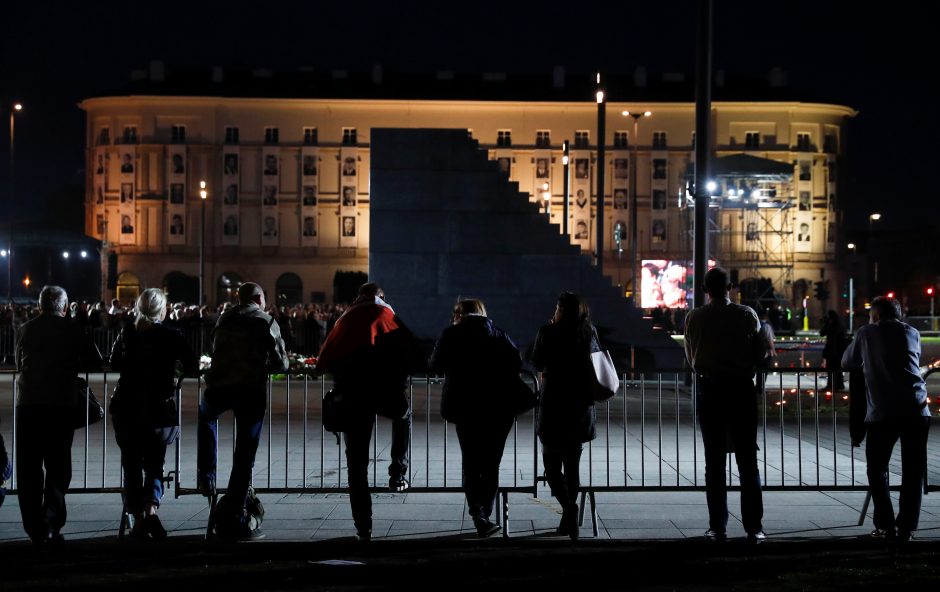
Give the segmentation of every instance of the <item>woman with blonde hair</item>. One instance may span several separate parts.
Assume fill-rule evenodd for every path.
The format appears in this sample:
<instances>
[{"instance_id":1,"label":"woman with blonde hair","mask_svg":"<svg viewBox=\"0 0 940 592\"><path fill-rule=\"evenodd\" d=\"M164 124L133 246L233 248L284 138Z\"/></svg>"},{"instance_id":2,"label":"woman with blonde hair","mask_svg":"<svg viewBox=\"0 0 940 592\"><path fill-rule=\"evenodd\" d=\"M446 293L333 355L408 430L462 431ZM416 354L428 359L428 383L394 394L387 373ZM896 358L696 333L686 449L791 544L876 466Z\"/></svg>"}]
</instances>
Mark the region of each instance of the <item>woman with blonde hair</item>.
<instances>
[{"instance_id":1,"label":"woman with blonde hair","mask_svg":"<svg viewBox=\"0 0 940 592\"><path fill-rule=\"evenodd\" d=\"M163 470L167 446L179 437L179 426L175 395L177 364L181 362L184 375L195 377L198 373L198 360L180 332L163 324L167 311L166 297L161 289L150 288L143 291L137 299L133 324L127 324L113 345L110 361L112 368L120 372L120 378L110 405L117 443L121 449L121 461L124 473L124 493L126 509L135 517L130 536L143 539L162 539L168 536L157 515L163 493Z\"/></svg>"},{"instance_id":2,"label":"woman with blonde hair","mask_svg":"<svg viewBox=\"0 0 940 592\"><path fill-rule=\"evenodd\" d=\"M490 520L499 484L499 467L507 437L513 425L515 412L512 406L510 394L521 368L521 357L513 341L487 317L483 303L476 299L462 299L454 307L452 325L443 331L435 346L430 362L431 369L445 375L440 412L444 419L455 424L462 457L463 483L469 512L479 537L487 537L499 532L499 526Z\"/></svg>"}]
</instances>

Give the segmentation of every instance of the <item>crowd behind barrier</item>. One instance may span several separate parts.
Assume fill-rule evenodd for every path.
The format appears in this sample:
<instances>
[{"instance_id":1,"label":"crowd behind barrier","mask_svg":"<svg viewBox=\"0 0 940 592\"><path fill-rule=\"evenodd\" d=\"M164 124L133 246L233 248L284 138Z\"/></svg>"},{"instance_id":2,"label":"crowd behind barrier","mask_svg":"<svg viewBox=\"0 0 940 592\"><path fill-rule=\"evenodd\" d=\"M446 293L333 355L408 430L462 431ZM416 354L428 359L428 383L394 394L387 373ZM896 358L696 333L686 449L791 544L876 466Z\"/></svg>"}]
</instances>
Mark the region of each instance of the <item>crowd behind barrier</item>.
<instances>
[{"instance_id":1,"label":"crowd behind barrier","mask_svg":"<svg viewBox=\"0 0 940 592\"><path fill-rule=\"evenodd\" d=\"M690 381L687 369L623 375L617 396L597 405L597 439L589 444L581 462L582 479L579 522L588 511L597 534L595 499L597 493L643 491L705 491L701 436L695 417L695 381ZM867 491L864 456L851 446L848 394L824 390L827 371L823 368L780 369L766 376L759 404L758 455L764 491ZM346 493L343 441L322 428L322 399L332 385L330 378L288 374L268 380L265 428L252 479L257 493ZM414 375L408 383L413 413L409 493L462 492L459 449L453 425L440 418L440 377ZM77 432L72 450L73 470L71 493L116 493L121 491L120 452L116 445L109 414L101 421ZM500 517L504 525L509 518L509 495L513 493L535 496L546 495L534 410L519 416L506 443L500 474ZM166 464L175 497L200 494L196 484L196 413L204 383L197 379L186 379L180 391L179 411L182 434ZM15 371L0 373L2 432L15 458ZM373 492L387 491L379 468L388 464L388 421L378 417L370 462L370 487ZM223 474L231 468L234 428L233 421L223 421L219 433L219 471ZM92 390L105 406L118 376L107 371L85 376ZM737 488L737 475L729 461L727 478L730 488ZM936 491L936 475L928 475L926 491ZM17 487L15 475L8 484L13 495ZM899 463L892 463L892 474L900 474ZM529 384L537 389L536 377L530 374Z\"/></svg>"}]
</instances>

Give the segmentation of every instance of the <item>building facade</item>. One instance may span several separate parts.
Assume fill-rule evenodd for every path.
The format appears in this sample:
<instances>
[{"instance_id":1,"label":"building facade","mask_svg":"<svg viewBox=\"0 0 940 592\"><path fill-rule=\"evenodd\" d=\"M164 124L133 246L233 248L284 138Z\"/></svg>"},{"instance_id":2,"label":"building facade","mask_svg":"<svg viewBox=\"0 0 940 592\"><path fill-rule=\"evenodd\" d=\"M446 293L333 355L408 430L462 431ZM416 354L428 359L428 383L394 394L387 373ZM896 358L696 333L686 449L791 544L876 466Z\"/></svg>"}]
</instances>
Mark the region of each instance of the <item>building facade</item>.
<instances>
[{"instance_id":1,"label":"building facade","mask_svg":"<svg viewBox=\"0 0 940 592\"><path fill-rule=\"evenodd\" d=\"M91 98L80 103L87 114L86 228L88 235L106 241L106 251L117 254L117 282L112 295L127 300L147 286L169 287L171 299L184 300L184 282L198 276L200 244L204 240L204 293L209 304L228 300L239 281L257 281L279 302L331 302L336 271L368 272L370 130L374 128L464 128L562 232L565 188L562 142L569 141L568 229L571 241L589 255L596 243L597 109L594 103L442 100L296 99L134 95ZM738 281L769 279L776 295L797 308L817 281L829 282L834 294L842 281L836 264L841 220L838 175L845 124L856 112L844 106L791 102L715 102L712 111L716 187L710 215L710 256L731 270ZM690 283L685 271L667 273L692 262L692 208L688 193L694 150L694 103L608 103L604 195L605 274L630 294L633 260L651 283ZM644 288L641 305L675 307L685 305L683 294L668 296ZM632 253L630 206L635 186L637 254ZM652 111L635 125L622 111ZM836 300L814 304L820 310L833 307ZM206 199L200 199L200 181L206 181Z\"/></svg>"}]
</instances>

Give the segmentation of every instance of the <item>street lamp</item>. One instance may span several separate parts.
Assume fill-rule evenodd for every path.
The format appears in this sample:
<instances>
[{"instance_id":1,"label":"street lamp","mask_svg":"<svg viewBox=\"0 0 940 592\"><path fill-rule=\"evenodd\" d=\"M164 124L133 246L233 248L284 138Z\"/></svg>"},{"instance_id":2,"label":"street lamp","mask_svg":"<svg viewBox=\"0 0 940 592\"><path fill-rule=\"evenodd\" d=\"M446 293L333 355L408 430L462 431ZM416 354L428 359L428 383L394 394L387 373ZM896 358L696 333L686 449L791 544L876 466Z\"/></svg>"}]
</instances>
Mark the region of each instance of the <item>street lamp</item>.
<instances>
[{"instance_id":1,"label":"street lamp","mask_svg":"<svg viewBox=\"0 0 940 592\"><path fill-rule=\"evenodd\" d=\"M637 289L638 230L637 215L637 185L638 163L638 122L640 118L653 116L651 111L636 112L632 111L623 111L623 116L633 118L632 155L632 170L630 178L630 192L631 256L632 262L631 285L631 301L635 308L638 304L636 295Z\"/></svg>"},{"instance_id":2,"label":"street lamp","mask_svg":"<svg viewBox=\"0 0 940 592\"><path fill-rule=\"evenodd\" d=\"M200 188L199 194L200 198L200 236L199 259L199 287L198 302L201 307L204 303L204 265L205 261L204 257L205 243L205 206L208 194L206 181L202 180L199 184Z\"/></svg>"},{"instance_id":3,"label":"street lamp","mask_svg":"<svg viewBox=\"0 0 940 592\"><path fill-rule=\"evenodd\" d=\"M880 220L882 216L880 213L876 212L869 215L869 230L871 233L873 223Z\"/></svg>"},{"instance_id":4,"label":"street lamp","mask_svg":"<svg viewBox=\"0 0 940 592\"><path fill-rule=\"evenodd\" d=\"M878 221L882 218L882 214L878 212L874 212L869 215L869 231L867 252L874 255L875 251L871 246L871 243L873 231L873 223ZM878 260L873 260L873 283L877 285L878 283Z\"/></svg>"},{"instance_id":5,"label":"street lamp","mask_svg":"<svg viewBox=\"0 0 940 592\"><path fill-rule=\"evenodd\" d=\"M10 148L9 152L10 182L10 188L8 200L7 218L8 220L8 243L6 251L7 265L7 301L12 303L12 266L13 224L13 210L15 187L15 167L14 150L15 114L23 110L23 106L19 103L13 103L10 113Z\"/></svg>"},{"instance_id":6,"label":"street lamp","mask_svg":"<svg viewBox=\"0 0 940 592\"><path fill-rule=\"evenodd\" d=\"M597 185L596 218L596 244L597 268L599 273L603 274L603 259L605 250L604 239L605 190L606 134L606 112L605 91L600 87L601 79L599 71L596 76L596 80L598 87L596 92L598 137L597 142L597 154L598 162L596 178Z\"/></svg>"}]
</instances>

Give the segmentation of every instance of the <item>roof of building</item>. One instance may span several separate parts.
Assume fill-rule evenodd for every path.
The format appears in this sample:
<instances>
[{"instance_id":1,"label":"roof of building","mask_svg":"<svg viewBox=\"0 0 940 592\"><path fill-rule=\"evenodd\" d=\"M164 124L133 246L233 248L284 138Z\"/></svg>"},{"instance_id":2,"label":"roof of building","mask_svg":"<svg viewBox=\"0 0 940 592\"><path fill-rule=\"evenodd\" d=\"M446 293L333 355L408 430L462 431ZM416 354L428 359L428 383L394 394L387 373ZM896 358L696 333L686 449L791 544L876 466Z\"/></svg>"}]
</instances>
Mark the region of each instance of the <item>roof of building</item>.
<instances>
[{"instance_id":1,"label":"roof of building","mask_svg":"<svg viewBox=\"0 0 940 592\"><path fill-rule=\"evenodd\" d=\"M164 68L161 62L151 63L150 73L137 69L128 85L96 96L212 96L250 98L270 98L522 101L566 102L592 100L597 86L591 73L567 74L562 68L540 75L507 74L503 72L467 73L444 71L433 74L387 73L377 66L370 72L341 70L319 71L308 68L291 71L275 71L264 69L206 69ZM606 77L603 83L609 101L621 102L692 102L695 98L695 77L682 73L649 73L639 67L633 74ZM716 74L712 92L712 101L786 101L825 102L825 98L797 92L786 84L786 72L773 70L765 76Z\"/></svg>"}]
</instances>

